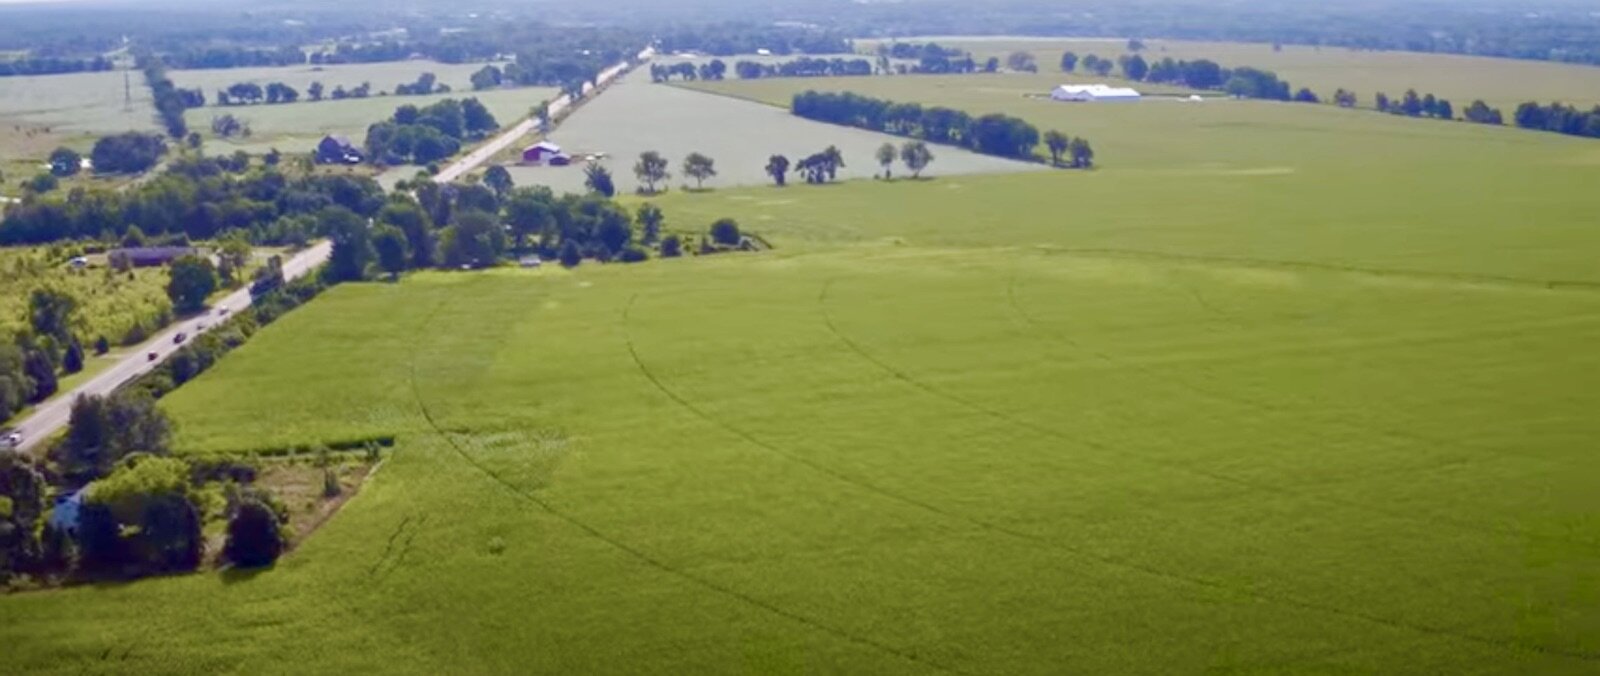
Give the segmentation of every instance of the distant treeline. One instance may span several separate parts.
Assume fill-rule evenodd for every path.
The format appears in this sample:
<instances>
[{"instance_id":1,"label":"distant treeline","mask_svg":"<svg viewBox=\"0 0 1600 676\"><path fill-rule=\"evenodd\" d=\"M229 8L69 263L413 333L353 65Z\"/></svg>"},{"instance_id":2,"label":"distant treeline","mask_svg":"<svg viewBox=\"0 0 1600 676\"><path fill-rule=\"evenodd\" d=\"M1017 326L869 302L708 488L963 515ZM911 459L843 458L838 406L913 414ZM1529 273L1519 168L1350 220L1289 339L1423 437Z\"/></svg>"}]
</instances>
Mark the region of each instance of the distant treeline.
<instances>
[{"instance_id":1,"label":"distant treeline","mask_svg":"<svg viewBox=\"0 0 1600 676\"><path fill-rule=\"evenodd\" d=\"M837 54L853 52L853 46L846 33L835 29L795 26L759 25L747 23L718 23L694 26L686 26L665 32L659 38L659 49L665 53L695 51L717 56L758 53L761 49L780 56L794 54Z\"/></svg>"},{"instance_id":2,"label":"distant treeline","mask_svg":"<svg viewBox=\"0 0 1600 676\"><path fill-rule=\"evenodd\" d=\"M848 93L823 93L808 90L793 97L792 110L795 115L809 119L921 139L929 142L964 147L980 153L1030 161L1035 159L1034 150L1042 140L1039 130L1024 120L1000 114L987 114L975 118L962 111L940 107L927 107L914 103L900 103Z\"/></svg>"},{"instance_id":3,"label":"distant treeline","mask_svg":"<svg viewBox=\"0 0 1600 676\"><path fill-rule=\"evenodd\" d=\"M1570 135L1594 138L1600 138L1600 105L1589 111L1582 111L1572 106L1560 103L1551 103L1547 107L1532 101L1519 105L1514 114L1515 125L1521 128L1546 131Z\"/></svg>"},{"instance_id":4,"label":"distant treeline","mask_svg":"<svg viewBox=\"0 0 1600 676\"><path fill-rule=\"evenodd\" d=\"M239 82L217 91L216 100L217 106L239 106L263 104L272 105L298 102L301 98L300 90L281 82L268 83L264 86L249 82ZM310 84L306 89L307 101L316 102L324 100L325 96L335 101L350 98L366 98L372 95L370 82L348 89L338 84L330 93L319 80ZM415 82L398 84L393 93L398 96L413 96L448 93L453 90L448 86L437 82L437 78L433 73L423 72ZM384 96L388 92L378 92Z\"/></svg>"},{"instance_id":5,"label":"distant treeline","mask_svg":"<svg viewBox=\"0 0 1600 676\"><path fill-rule=\"evenodd\" d=\"M113 69L114 64L102 55L87 59L79 59L44 57L25 58L12 60L0 60L0 77L15 76L62 74L70 73L108 71Z\"/></svg>"},{"instance_id":6,"label":"distant treeline","mask_svg":"<svg viewBox=\"0 0 1600 676\"><path fill-rule=\"evenodd\" d=\"M787 62L772 64L763 64L750 61L740 61L735 64L735 72L740 79L757 79L767 77L869 76L875 73L873 64L866 59L822 58L801 57Z\"/></svg>"}]
</instances>

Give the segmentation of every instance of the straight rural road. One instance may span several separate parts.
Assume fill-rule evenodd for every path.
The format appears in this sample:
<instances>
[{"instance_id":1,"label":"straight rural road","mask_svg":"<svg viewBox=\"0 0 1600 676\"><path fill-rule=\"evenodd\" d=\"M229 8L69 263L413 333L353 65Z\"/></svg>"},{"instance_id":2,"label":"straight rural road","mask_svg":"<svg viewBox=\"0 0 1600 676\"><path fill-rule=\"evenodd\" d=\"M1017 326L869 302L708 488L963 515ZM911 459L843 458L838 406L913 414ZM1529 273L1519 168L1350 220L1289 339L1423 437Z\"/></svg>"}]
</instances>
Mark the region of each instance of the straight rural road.
<instances>
[{"instance_id":1,"label":"straight rural road","mask_svg":"<svg viewBox=\"0 0 1600 676\"><path fill-rule=\"evenodd\" d=\"M442 170L433 177L434 182L442 184L453 182L470 172L536 129L539 123L536 118L529 118L480 146ZM599 74L594 85L586 86L584 90L585 94L614 80L628 69L629 63L623 62L614 65ZM550 102L548 112L549 118L554 119L572 107L573 102L569 96L563 94ZM638 54L637 60L641 62L648 61L654 54L654 48L647 47Z\"/></svg>"},{"instance_id":2,"label":"straight rural road","mask_svg":"<svg viewBox=\"0 0 1600 676\"><path fill-rule=\"evenodd\" d=\"M71 391L61 393L37 408L14 429L23 436L19 450L31 452L68 423L73 401L81 395L108 395L122 385L152 370L183 345L173 341L180 332L188 335L185 344L195 336L210 330L230 315L251 305L253 300L247 287L231 294L213 304L205 313L176 322L136 348L112 366ZM332 249L331 243L323 241L297 254L283 263L283 272L286 279L291 280L307 274L328 260ZM218 315L224 307L229 315Z\"/></svg>"}]
</instances>

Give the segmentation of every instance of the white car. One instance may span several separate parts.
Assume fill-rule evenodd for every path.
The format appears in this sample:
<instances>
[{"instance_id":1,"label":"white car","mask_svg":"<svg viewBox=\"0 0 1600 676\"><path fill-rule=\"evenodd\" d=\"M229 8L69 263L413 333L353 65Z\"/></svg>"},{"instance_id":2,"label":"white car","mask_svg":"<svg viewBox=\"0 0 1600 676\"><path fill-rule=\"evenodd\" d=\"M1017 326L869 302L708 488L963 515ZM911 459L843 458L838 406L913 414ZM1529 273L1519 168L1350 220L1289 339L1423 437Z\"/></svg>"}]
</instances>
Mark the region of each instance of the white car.
<instances>
[{"instance_id":1,"label":"white car","mask_svg":"<svg viewBox=\"0 0 1600 676\"><path fill-rule=\"evenodd\" d=\"M9 449L14 449L20 447L23 438L20 432L10 432L0 438L0 446Z\"/></svg>"}]
</instances>

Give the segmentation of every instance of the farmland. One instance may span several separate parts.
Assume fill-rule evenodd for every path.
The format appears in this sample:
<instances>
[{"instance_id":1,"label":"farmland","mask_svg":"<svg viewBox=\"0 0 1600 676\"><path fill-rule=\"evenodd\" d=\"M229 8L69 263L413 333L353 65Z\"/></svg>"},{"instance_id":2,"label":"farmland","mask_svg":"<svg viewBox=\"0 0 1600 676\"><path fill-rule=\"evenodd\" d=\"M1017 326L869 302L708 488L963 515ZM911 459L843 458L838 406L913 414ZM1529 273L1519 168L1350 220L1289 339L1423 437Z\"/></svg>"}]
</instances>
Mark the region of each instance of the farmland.
<instances>
[{"instance_id":1,"label":"farmland","mask_svg":"<svg viewBox=\"0 0 1600 676\"><path fill-rule=\"evenodd\" d=\"M392 116L397 107L409 104L421 107L446 98L476 97L491 111L502 125L509 126L526 117L542 102L556 96L555 89L531 87L485 91L398 97L390 96L288 104L227 107L208 106L187 111L186 118L191 128L202 131L207 140L209 150L220 153L240 150L259 155L276 148L285 153L309 153L322 136L328 134L344 134L359 144L369 126ZM209 131L212 117L230 113L251 126L252 134L249 138L218 139Z\"/></svg>"},{"instance_id":2,"label":"farmland","mask_svg":"<svg viewBox=\"0 0 1600 676\"><path fill-rule=\"evenodd\" d=\"M1100 169L956 175L953 150L938 148L933 180L677 191L656 199L675 230L730 216L776 243L774 252L556 270L413 274L400 283L345 284L272 326L162 404L180 422L176 446L197 455L393 433L397 449L344 512L273 569L257 575L209 574L0 598L0 634L21 671L323 671L663 673L1103 673L1217 670L1266 672L1589 673L1600 658L1600 499L1595 496L1600 273L1595 264L1600 144L1550 135L1292 104L1228 102L1072 106L1025 99L1031 78L962 76L705 83L694 86L778 104L805 87L1012 114L1094 140ZM664 153L700 148L730 168L746 163L711 143L790 143L789 127L755 136L740 116L783 111L630 80L574 115L559 136L641 89L704 111L705 126L637 124Z\"/></svg>"},{"instance_id":3,"label":"farmland","mask_svg":"<svg viewBox=\"0 0 1600 676\"><path fill-rule=\"evenodd\" d=\"M570 153L605 153L609 156L600 162L612 171L620 191L631 192L640 185L631 169L641 151L656 150L671 161L672 187L694 183L680 174L681 159L694 151L715 158L719 175L706 183L707 187L760 185L771 181L762 170L772 154L784 154L794 161L834 144L845 154L846 166L839 174L842 179L868 178L881 171L871 157L884 142L900 142L891 136L802 120L777 109L727 97L712 96L674 86L650 83L647 70L638 70L589 104L551 133L551 139ZM928 173L933 175L1033 171L1040 167L981 155L954 148L935 148L936 158ZM510 167L517 184L540 184L567 191L582 191L584 175L580 166L562 167Z\"/></svg>"},{"instance_id":4,"label":"farmland","mask_svg":"<svg viewBox=\"0 0 1600 676\"><path fill-rule=\"evenodd\" d=\"M1298 87L1309 87L1326 99L1338 88L1354 90L1360 97L1360 106L1371 107L1374 93L1381 91L1394 98L1410 87L1452 100L1459 110L1474 99L1482 99L1508 116L1518 104L1534 99L1541 102L1562 101L1587 109L1600 103L1600 69L1593 66L1440 54L1356 50L1287 45L1276 51L1271 44L1218 43L1169 40L1146 40L1145 58L1210 59L1230 67L1247 66L1271 70ZM1042 72L1056 71L1063 51L1113 58L1125 53L1125 41L1030 38L934 38L943 44L971 51L977 58L1002 57L1018 49L1035 54ZM857 49L871 49L873 43L862 42Z\"/></svg>"},{"instance_id":5,"label":"farmland","mask_svg":"<svg viewBox=\"0 0 1600 676\"><path fill-rule=\"evenodd\" d=\"M172 71L168 74L179 88L201 88L209 103L214 103L216 91L236 83L247 82L262 86L279 81L299 91L303 99L311 82L321 82L330 94L336 86L351 89L366 83L370 84L374 95L380 92L393 92L396 86L415 82L423 73L434 73L439 84L447 85L458 94L471 91L470 75L485 65L481 63L448 64L423 60L375 63L191 70Z\"/></svg>"},{"instance_id":6,"label":"farmland","mask_svg":"<svg viewBox=\"0 0 1600 676\"><path fill-rule=\"evenodd\" d=\"M0 195L12 196L17 193L15 185L39 172L50 152L60 146L67 146L86 154L96 136L132 130L156 131L155 114L148 89L137 72L133 73L126 93L122 72L96 72L58 75L8 77L0 78L0 170L5 176L0 183ZM125 100L125 93L131 94L131 103Z\"/></svg>"}]
</instances>

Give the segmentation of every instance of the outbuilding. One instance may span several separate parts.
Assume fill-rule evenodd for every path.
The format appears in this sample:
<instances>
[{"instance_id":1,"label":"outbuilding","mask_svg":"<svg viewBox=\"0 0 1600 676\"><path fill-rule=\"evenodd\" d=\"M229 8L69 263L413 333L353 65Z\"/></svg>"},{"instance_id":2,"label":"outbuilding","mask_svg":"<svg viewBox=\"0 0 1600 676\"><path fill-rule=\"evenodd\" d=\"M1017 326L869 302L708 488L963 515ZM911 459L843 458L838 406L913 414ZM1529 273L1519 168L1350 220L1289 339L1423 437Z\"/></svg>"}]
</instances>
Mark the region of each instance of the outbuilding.
<instances>
[{"instance_id":1,"label":"outbuilding","mask_svg":"<svg viewBox=\"0 0 1600 676\"><path fill-rule=\"evenodd\" d=\"M1098 102L1102 101L1121 102L1139 101L1142 97L1139 92L1131 88L1113 87L1103 84L1096 83L1087 85L1061 85L1052 92L1051 99L1058 101L1081 102Z\"/></svg>"},{"instance_id":2,"label":"outbuilding","mask_svg":"<svg viewBox=\"0 0 1600 676\"><path fill-rule=\"evenodd\" d=\"M359 164L363 159L363 155L360 149L348 137L341 135L328 135L323 138L316 148L315 156L318 163L329 164Z\"/></svg>"},{"instance_id":3,"label":"outbuilding","mask_svg":"<svg viewBox=\"0 0 1600 676\"><path fill-rule=\"evenodd\" d=\"M522 164L535 166L539 165L564 166L570 163L570 157L556 144L549 141L542 141L523 149L522 154Z\"/></svg>"}]
</instances>

